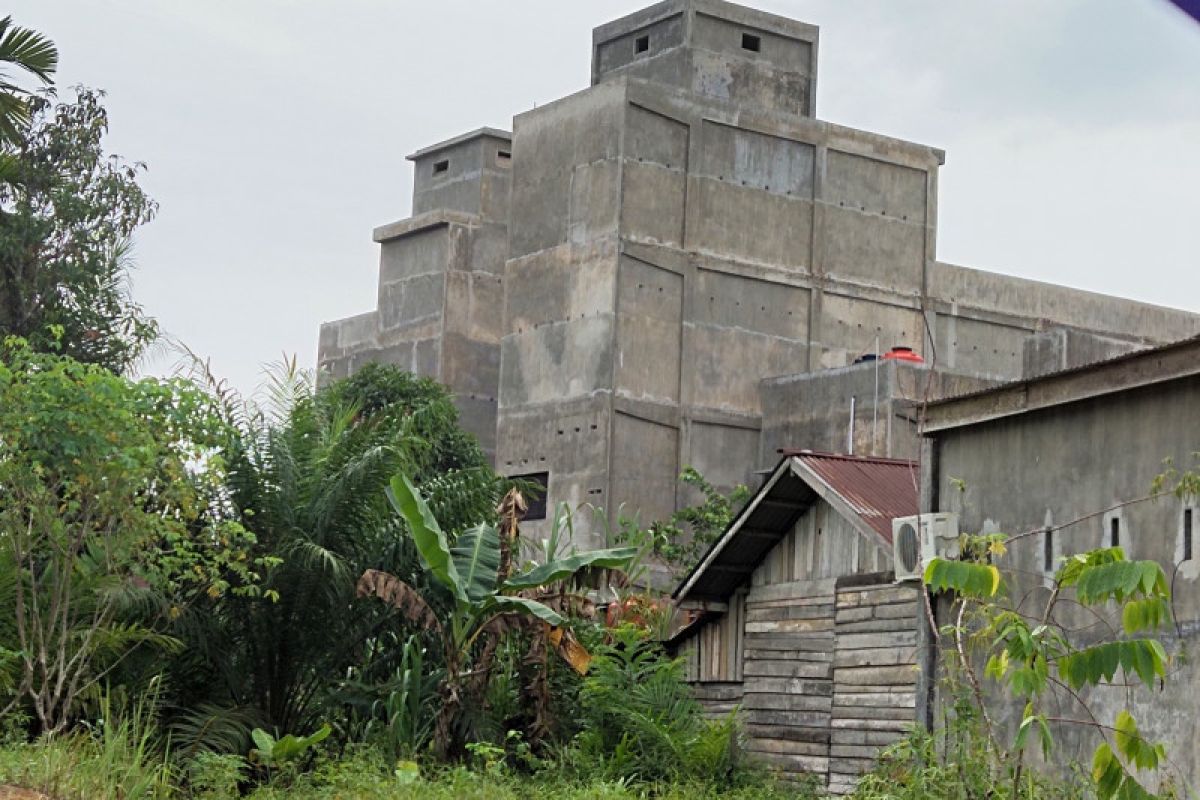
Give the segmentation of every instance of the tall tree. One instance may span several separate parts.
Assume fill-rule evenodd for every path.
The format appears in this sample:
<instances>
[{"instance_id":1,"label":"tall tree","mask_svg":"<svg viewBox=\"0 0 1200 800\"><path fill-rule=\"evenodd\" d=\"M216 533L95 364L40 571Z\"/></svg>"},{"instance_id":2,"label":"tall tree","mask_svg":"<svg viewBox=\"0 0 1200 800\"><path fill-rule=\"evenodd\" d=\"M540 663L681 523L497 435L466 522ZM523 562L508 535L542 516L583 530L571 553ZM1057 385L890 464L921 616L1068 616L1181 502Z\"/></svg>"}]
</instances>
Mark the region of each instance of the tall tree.
<instances>
[{"instance_id":1,"label":"tall tree","mask_svg":"<svg viewBox=\"0 0 1200 800\"><path fill-rule=\"evenodd\" d=\"M30 91L13 82L10 71L14 67L33 76L44 85L51 85L58 61L58 52L53 42L39 32L13 25L11 16L7 16L0 21L0 147L6 148L19 144L23 129L30 122L32 96Z\"/></svg>"},{"instance_id":2,"label":"tall tree","mask_svg":"<svg viewBox=\"0 0 1200 800\"><path fill-rule=\"evenodd\" d=\"M30 99L31 122L11 152L12 179L0 181L0 333L23 337L38 351L56 351L86 363L96 364L117 372L127 370L157 334L157 326L131 298L129 288L131 234L155 215L157 206L136 183L144 167L105 153L101 142L109 124L101 92L80 87L73 102L54 102L47 93Z\"/></svg>"}]
</instances>

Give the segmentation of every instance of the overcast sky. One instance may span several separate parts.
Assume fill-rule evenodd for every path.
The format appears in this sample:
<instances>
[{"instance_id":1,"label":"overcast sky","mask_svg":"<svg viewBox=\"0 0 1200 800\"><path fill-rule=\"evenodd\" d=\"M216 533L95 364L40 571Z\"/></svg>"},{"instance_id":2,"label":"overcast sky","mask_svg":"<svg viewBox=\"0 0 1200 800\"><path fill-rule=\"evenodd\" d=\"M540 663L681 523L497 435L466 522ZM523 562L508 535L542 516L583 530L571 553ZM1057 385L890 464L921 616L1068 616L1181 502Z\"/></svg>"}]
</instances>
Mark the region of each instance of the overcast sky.
<instances>
[{"instance_id":1,"label":"overcast sky","mask_svg":"<svg viewBox=\"0 0 1200 800\"><path fill-rule=\"evenodd\" d=\"M589 83L590 28L647 4L636 0L392 0L174 0L17 0L8 4L16 22L49 34L61 49L60 85L82 83L107 90L111 123L108 150L149 164L143 184L161 204L161 215L137 236L135 295L170 334L212 359L214 370L245 391L259 385L263 364L294 353L305 366L315 364L318 324L374 308L378 254L370 230L410 212L412 172L403 156L431 143L483 125L509 129L512 115L583 88ZM821 26L817 114L824 119L944 148L937 250L942 260L1200 311L1200 27L1164 0L753 0L750 4Z\"/></svg>"}]
</instances>

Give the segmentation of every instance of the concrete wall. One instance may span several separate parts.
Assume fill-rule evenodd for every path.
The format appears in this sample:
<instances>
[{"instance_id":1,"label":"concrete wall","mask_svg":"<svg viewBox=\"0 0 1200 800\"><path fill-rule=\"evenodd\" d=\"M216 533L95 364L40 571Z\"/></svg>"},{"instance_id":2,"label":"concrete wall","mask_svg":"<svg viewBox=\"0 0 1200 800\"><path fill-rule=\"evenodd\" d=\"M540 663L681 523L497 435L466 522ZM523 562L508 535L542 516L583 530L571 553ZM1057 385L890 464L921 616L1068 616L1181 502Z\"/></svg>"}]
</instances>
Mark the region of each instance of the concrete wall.
<instances>
[{"instance_id":1,"label":"concrete wall","mask_svg":"<svg viewBox=\"0 0 1200 800\"><path fill-rule=\"evenodd\" d=\"M367 362L392 363L412 372L439 380L452 391L463 428L476 436L490 458L496 447L496 415L504 305L504 265L508 252L508 206L511 172L511 147L507 133L485 128L414 153L414 216L375 229L374 240L380 244L377 310L321 326L317 365L330 377L343 377Z\"/></svg>"},{"instance_id":2,"label":"concrete wall","mask_svg":"<svg viewBox=\"0 0 1200 800\"><path fill-rule=\"evenodd\" d=\"M1170 757L1178 763L1193 784L1200 779L1200 734L1194 700L1200 693L1200 671L1196 665L1200 627L1200 559L1183 560L1183 502L1173 496L1133 504L1103 515L1098 512L1147 495L1168 456L1181 467L1195 463L1192 454L1200 449L1200 430L1196 425L1196 412L1200 407L1200 379L1195 376L941 432L936 435L935 510L958 512L964 532L997 531L1016 533L1081 520L1052 535L1050 549L1053 560L1107 544L1112 516L1120 517L1121 543L1129 558L1158 560L1172 581L1177 628L1159 633L1174 661L1162 688L1133 690L1132 710L1146 735L1167 740ZM1004 560L1012 598L1025 598L1023 609L1031 613L1049 594L1044 534L1015 542ZM1074 728L1054 733L1061 749L1057 761L1088 760L1096 743ZM1123 688L1100 688L1084 695L1102 723L1111 724L1117 709L1126 706ZM1011 727L1020 718L1021 708L998 705L991 713ZM1096 619L1078 616L1084 642ZM1062 712L1072 715L1085 713L1063 697ZM955 488L958 480L965 482L965 492Z\"/></svg>"},{"instance_id":3,"label":"concrete wall","mask_svg":"<svg viewBox=\"0 0 1200 800\"><path fill-rule=\"evenodd\" d=\"M945 154L935 149L813 119L818 35L816 27L716 0L666 0L594 31L593 87L515 117L513 134L483 128L410 155L415 170L414 217L376 230L381 252L378 310L322 327L318 362L336 376L374 359L394 363L449 384L465 419L505 474L549 473L549 502L587 502L649 522L694 499L675 482L683 466L694 465L722 490L749 481L762 453L778 444L841 450L844 376L796 382L811 401L830 400L828 415L801 409L780 411L769 443L761 440L764 377L842 369L863 352L911 345L938 369L993 379L1018 378L1026 370L1026 337L1058 325L1073 330L1069 356L1050 339L1029 352L1030 364L1046 365L1092 353L1162 341L1200 330L1192 315L936 262L937 176ZM910 443L877 432L873 447L905 456ZM780 405L793 402L780 382L768 390ZM600 534L583 521L580 537L598 545Z\"/></svg>"},{"instance_id":4,"label":"concrete wall","mask_svg":"<svg viewBox=\"0 0 1200 800\"><path fill-rule=\"evenodd\" d=\"M818 28L791 19L716 0L667 0L594 29L592 83L631 76L734 104L808 116L815 115Z\"/></svg>"},{"instance_id":5,"label":"concrete wall","mask_svg":"<svg viewBox=\"0 0 1200 800\"><path fill-rule=\"evenodd\" d=\"M916 343L921 337L919 302L935 216L929 183L940 159L936 151L791 115L765 113L747 125L744 108L669 87L626 78L605 80L593 88L519 116L514 120L513 211L506 279L506 320L501 362L499 466L514 475L533 463L548 465L551 498L583 498L649 520L668 514L677 504L675 477L684 465L694 465L722 489L750 480L759 449L761 377L808 369L815 359L843 364L884 329L887 339ZM588 474L586 490L575 477L558 479L560 455L546 451L528 426L554 428L563 403L586 403L609 418L604 455ZM846 237L861 242L852 250L837 244ZM883 323L862 331L863 318Z\"/></svg>"},{"instance_id":6,"label":"concrete wall","mask_svg":"<svg viewBox=\"0 0 1200 800\"><path fill-rule=\"evenodd\" d=\"M851 397L854 401L853 454L916 460L920 451L916 407L920 402L982 389L995 383L981 376L889 360L879 360L818 372L763 379L760 386L762 401L762 430L757 465L764 470L777 463L779 449L809 449L826 452L849 452Z\"/></svg>"}]
</instances>

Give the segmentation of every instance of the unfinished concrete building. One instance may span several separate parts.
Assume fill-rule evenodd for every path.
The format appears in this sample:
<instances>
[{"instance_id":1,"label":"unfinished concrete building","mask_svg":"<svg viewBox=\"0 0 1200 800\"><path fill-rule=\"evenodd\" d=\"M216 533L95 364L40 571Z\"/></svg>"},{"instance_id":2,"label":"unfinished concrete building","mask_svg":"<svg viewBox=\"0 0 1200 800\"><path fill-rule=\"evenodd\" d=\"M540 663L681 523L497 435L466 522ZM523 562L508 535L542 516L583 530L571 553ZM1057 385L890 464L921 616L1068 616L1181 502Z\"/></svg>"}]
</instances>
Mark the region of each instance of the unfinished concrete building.
<instances>
[{"instance_id":1,"label":"unfinished concrete building","mask_svg":"<svg viewBox=\"0 0 1200 800\"><path fill-rule=\"evenodd\" d=\"M503 474L536 476L547 484L549 505L586 503L650 520L665 516L686 500L675 479L684 466L693 465L720 487L751 480L755 469L773 465L775 445L832 447L825 440L845 441L851 386L817 389L817 380L762 381L832 369L844 381L855 358L880 346L911 345L955 385L1021 377L1028 336L1057 329L1039 358L1064 357L1066 337L1116 351L1171 340L1200 330L1191 314L941 263L936 257L938 171L945 157L938 149L816 119L818 29L811 25L716 0L667 0L594 30L591 87L513 118L513 136L492 129L469 134L415 153L414 217L375 230L381 249L378 310L322 326L319 366L341 376L367 360L390 361L443 381L455 392L467 428L479 435ZM899 407L888 395L857 406L861 452L910 458L915 436L880 434L880 410L892 421ZM783 437L764 442L764 412L773 414L766 427Z\"/></svg>"}]
</instances>

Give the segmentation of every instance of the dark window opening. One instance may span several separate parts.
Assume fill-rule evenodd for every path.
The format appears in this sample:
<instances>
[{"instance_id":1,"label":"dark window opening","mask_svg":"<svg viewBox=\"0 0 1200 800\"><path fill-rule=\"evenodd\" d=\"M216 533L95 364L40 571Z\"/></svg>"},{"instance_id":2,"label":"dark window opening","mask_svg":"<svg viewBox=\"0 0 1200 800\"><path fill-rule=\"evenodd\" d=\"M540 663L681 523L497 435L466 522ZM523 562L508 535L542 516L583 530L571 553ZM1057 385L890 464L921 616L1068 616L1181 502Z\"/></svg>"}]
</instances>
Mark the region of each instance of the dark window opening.
<instances>
[{"instance_id":1,"label":"dark window opening","mask_svg":"<svg viewBox=\"0 0 1200 800\"><path fill-rule=\"evenodd\" d=\"M527 511L523 518L526 521L544 520L547 516L547 492L549 476L549 472L539 472L527 474L511 476L512 480L523 481L526 485L522 487L527 506Z\"/></svg>"},{"instance_id":2,"label":"dark window opening","mask_svg":"<svg viewBox=\"0 0 1200 800\"><path fill-rule=\"evenodd\" d=\"M433 174L435 175L445 173L448 171L450 160L444 160L433 163Z\"/></svg>"},{"instance_id":3,"label":"dark window opening","mask_svg":"<svg viewBox=\"0 0 1200 800\"><path fill-rule=\"evenodd\" d=\"M511 159L511 152L502 150L497 152L497 157L498 159L506 161Z\"/></svg>"},{"instance_id":4,"label":"dark window opening","mask_svg":"<svg viewBox=\"0 0 1200 800\"><path fill-rule=\"evenodd\" d=\"M1053 535L1053 531L1047 529L1044 536L1044 551L1043 555L1044 561L1044 571L1048 572L1052 572L1054 568Z\"/></svg>"},{"instance_id":5,"label":"dark window opening","mask_svg":"<svg viewBox=\"0 0 1200 800\"><path fill-rule=\"evenodd\" d=\"M761 48L761 38L760 36L747 33L742 33L742 48L749 51L756 52L760 52Z\"/></svg>"},{"instance_id":6,"label":"dark window opening","mask_svg":"<svg viewBox=\"0 0 1200 800\"><path fill-rule=\"evenodd\" d=\"M639 36L635 41L635 53L640 53L647 52L649 48L650 39L649 35Z\"/></svg>"},{"instance_id":7,"label":"dark window opening","mask_svg":"<svg viewBox=\"0 0 1200 800\"><path fill-rule=\"evenodd\" d=\"M1110 520L1110 547L1116 547L1120 546L1120 519L1115 517Z\"/></svg>"},{"instance_id":8,"label":"dark window opening","mask_svg":"<svg viewBox=\"0 0 1200 800\"><path fill-rule=\"evenodd\" d=\"M1188 508L1184 510L1183 527L1183 552L1182 561L1190 561L1193 557L1193 509Z\"/></svg>"}]
</instances>

